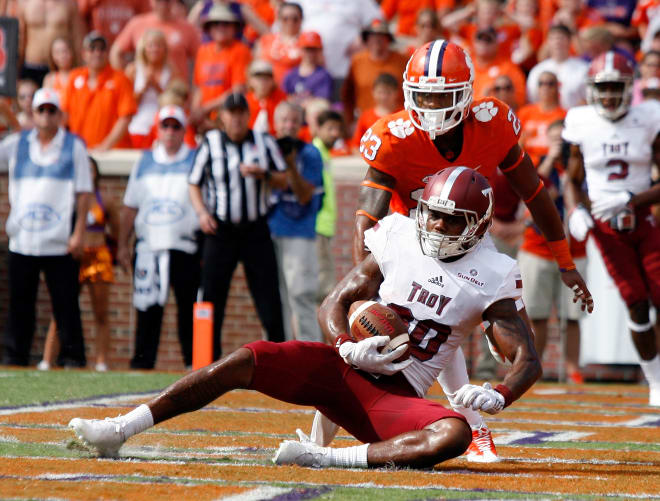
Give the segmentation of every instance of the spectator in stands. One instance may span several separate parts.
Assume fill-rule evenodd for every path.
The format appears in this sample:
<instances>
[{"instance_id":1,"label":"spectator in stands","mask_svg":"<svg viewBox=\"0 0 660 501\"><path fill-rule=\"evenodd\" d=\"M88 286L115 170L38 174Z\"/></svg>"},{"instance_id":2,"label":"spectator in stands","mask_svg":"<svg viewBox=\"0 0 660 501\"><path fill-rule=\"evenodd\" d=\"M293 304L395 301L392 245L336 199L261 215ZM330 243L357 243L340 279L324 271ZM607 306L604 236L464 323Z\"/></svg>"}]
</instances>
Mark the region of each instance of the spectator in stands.
<instances>
[{"instance_id":1,"label":"spectator in stands","mask_svg":"<svg viewBox=\"0 0 660 501\"><path fill-rule=\"evenodd\" d=\"M8 174L8 190L11 209L6 225L6 231L9 237L8 276L9 300L7 329L4 343L3 364L28 366L35 325L35 312L40 271L44 272L51 299L52 308L61 336L60 365L84 367L86 362L78 297L78 260L82 255L86 216L90 200L92 185L87 151L83 142L60 126L62 119L58 95L50 89L39 89L32 100L35 128L8 136L0 146L0 164Z\"/></svg>"},{"instance_id":2,"label":"spectator in stands","mask_svg":"<svg viewBox=\"0 0 660 501\"><path fill-rule=\"evenodd\" d=\"M287 94L300 104L311 97L317 97L331 100L333 95L333 84L332 77L323 64L323 47L321 37L315 32L303 32L300 36L298 41L301 52L301 59L300 64L289 71L284 78L282 87Z\"/></svg>"},{"instance_id":3,"label":"spectator in stands","mask_svg":"<svg viewBox=\"0 0 660 501\"><path fill-rule=\"evenodd\" d=\"M376 20L363 30L362 35L366 48L352 56L350 68L342 89L342 99L346 123L348 125L352 124L358 115L374 106L372 91L374 82L380 73L389 73L397 76L399 84L401 85L401 76L404 72L407 61L406 57L392 49L391 45L394 40L386 23ZM403 94L402 91L399 95L399 104L403 108Z\"/></svg>"},{"instance_id":4,"label":"spectator in stands","mask_svg":"<svg viewBox=\"0 0 660 501\"><path fill-rule=\"evenodd\" d=\"M626 50L615 45L615 38L609 30L603 24L582 29L578 35L578 51L581 58L589 62L601 54L613 50L620 53L630 59L633 64L635 63L632 50Z\"/></svg>"},{"instance_id":5,"label":"spectator in stands","mask_svg":"<svg viewBox=\"0 0 660 501\"><path fill-rule=\"evenodd\" d=\"M74 48L70 39L63 37L58 37L51 42L51 47L49 55L49 65L50 71L43 80L43 87L50 88L56 91L61 99L68 84L70 72L76 65Z\"/></svg>"},{"instance_id":6,"label":"spectator in stands","mask_svg":"<svg viewBox=\"0 0 660 501\"><path fill-rule=\"evenodd\" d=\"M286 93L279 88L276 83L273 76L273 68L270 63L262 60L254 60L249 67L248 92L246 96L250 110L250 118L249 127L255 131L270 133L275 136L274 117L275 110L278 104L286 98Z\"/></svg>"},{"instance_id":7,"label":"spectator in stands","mask_svg":"<svg viewBox=\"0 0 660 501\"><path fill-rule=\"evenodd\" d=\"M360 141L365 132L381 117L391 114L399 109L399 97L401 90L401 86L395 77L388 73L381 73L374 82L372 92L375 106L365 111L359 116L351 142L351 147L356 149L360 147Z\"/></svg>"},{"instance_id":8,"label":"spectator in stands","mask_svg":"<svg viewBox=\"0 0 660 501\"><path fill-rule=\"evenodd\" d=\"M126 76L133 82L133 90L138 106L136 114L132 118L128 128L132 148L146 149L151 147L150 132L159 110L158 97L172 79L177 77L176 70L169 64L167 43L164 33L158 30L151 29L144 32L137 45L136 60L126 67Z\"/></svg>"},{"instance_id":9,"label":"spectator in stands","mask_svg":"<svg viewBox=\"0 0 660 501\"><path fill-rule=\"evenodd\" d=\"M34 95L38 88L36 83L30 79L18 80L17 87L16 110L15 115L21 129L25 130L34 128L32 103Z\"/></svg>"},{"instance_id":10,"label":"spectator in stands","mask_svg":"<svg viewBox=\"0 0 660 501\"><path fill-rule=\"evenodd\" d=\"M561 25L567 27L571 36L577 34L583 29L592 26L600 25L604 24L605 20L598 11L590 7L587 2L571 0L556 0L557 8L551 20L551 27L555 25Z\"/></svg>"},{"instance_id":11,"label":"spectator in stands","mask_svg":"<svg viewBox=\"0 0 660 501\"><path fill-rule=\"evenodd\" d=\"M269 225L278 262L280 294L281 298L286 339L323 342L323 337L316 317L319 269L316 247L316 221L323 197L323 162L319 152L313 145L297 139L303 120L303 109L295 103L283 101L275 109L275 126L279 144L287 164L287 188L278 193L278 199L269 218Z\"/></svg>"},{"instance_id":12,"label":"spectator in stands","mask_svg":"<svg viewBox=\"0 0 660 501\"><path fill-rule=\"evenodd\" d=\"M497 32L492 28L486 28L476 32L474 40L474 67L475 71L474 86L474 98L478 99L486 96L488 90L492 88L496 78L501 75L507 75L513 83L515 90L515 98L518 107L525 103L525 77L521 70L508 59L498 59L498 51Z\"/></svg>"},{"instance_id":13,"label":"spectator in stands","mask_svg":"<svg viewBox=\"0 0 660 501\"><path fill-rule=\"evenodd\" d=\"M571 39L572 33L570 29L562 24L550 26L547 39L548 58L542 61L532 68L527 79L527 98L530 103L538 102L538 83L541 73L549 71L556 75L560 84L560 101L562 108L567 110L585 102L586 96L585 82L588 69L588 63L576 57L571 57Z\"/></svg>"},{"instance_id":14,"label":"spectator in stands","mask_svg":"<svg viewBox=\"0 0 660 501\"><path fill-rule=\"evenodd\" d=\"M650 20L656 17L660 14L660 0L639 0L636 6L631 19L631 25L638 30L638 37L643 40L646 36Z\"/></svg>"},{"instance_id":15,"label":"spectator in stands","mask_svg":"<svg viewBox=\"0 0 660 501\"><path fill-rule=\"evenodd\" d=\"M446 38L447 34L441 27L439 18L435 10L426 7L418 12L414 30L415 37L408 46L406 50L406 56L410 58L416 49L431 41L441 38Z\"/></svg>"},{"instance_id":16,"label":"spectator in stands","mask_svg":"<svg viewBox=\"0 0 660 501\"><path fill-rule=\"evenodd\" d=\"M41 87L45 76L50 70L48 63L52 39L60 37L70 37L73 41L77 55L79 52L83 36L83 28L76 0L60 0L56 2L45 0L21 0L17 5L17 15L19 23L19 50L20 78L29 78L36 82L37 86Z\"/></svg>"},{"instance_id":17,"label":"spectator in stands","mask_svg":"<svg viewBox=\"0 0 660 501\"><path fill-rule=\"evenodd\" d=\"M511 55L511 61L518 65L525 74L538 62L537 54L544 40L544 32L540 25L538 20L539 14L539 0L515 0L513 3L513 11L509 14L519 27L521 31L521 35L517 41L513 43Z\"/></svg>"},{"instance_id":18,"label":"spectator in stands","mask_svg":"<svg viewBox=\"0 0 660 501\"><path fill-rule=\"evenodd\" d=\"M251 43L259 37L269 32L269 26L273 20L273 13L270 5L259 5L256 11L250 3L243 1L215 0L198 0L190 10L187 17L188 21L195 26L200 26L212 8L217 5L229 7L237 17L241 25L240 30L242 32L244 23L248 23L245 32L245 40ZM208 41L205 36L202 41Z\"/></svg>"},{"instance_id":19,"label":"spectator in stands","mask_svg":"<svg viewBox=\"0 0 660 501\"><path fill-rule=\"evenodd\" d=\"M193 81L195 85L192 105L193 123L198 123L217 109L229 93L245 90L247 69L252 57L248 47L236 39L236 35L239 28L239 18L227 7L223 5L214 5L204 19L203 24L204 31L210 35L211 41L203 44L196 55Z\"/></svg>"},{"instance_id":20,"label":"spectator in stands","mask_svg":"<svg viewBox=\"0 0 660 501\"><path fill-rule=\"evenodd\" d=\"M286 165L272 136L249 130L249 107L244 94L232 93L227 96L221 107L220 118L224 127L223 131L215 129L206 133L202 144L197 153L189 178L191 199L204 235L202 281L203 299L214 304L214 333L213 356L216 361L222 354L221 336L223 319L232 276L239 261L243 263L248 286L262 324L270 341L285 341L275 254L266 218L270 202L269 192L271 188L282 189L286 187ZM203 199L202 188L207 193Z\"/></svg>"},{"instance_id":21,"label":"spectator in stands","mask_svg":"<svg viewBox=\"0 0 660 501\"><path fill-rule=\"evenodd\" d=\"M196 234L199 224L190 199L187 180L195 154L184 142L186 119L183 109L176 106L166 106L158 112L159 126L158 139L151 150L145 151L132 170L123 200L118 252L118 259L125 272L131 269L130 237L134 229L137 240L135 262L133 304L137 310L137 322L134 355L130 363L131 368L153 369L157 355L163 314L171 285L174 290L177 303L178 333L184 366L192 366L192 330L193 306L200 281L200 265Z\"/></svg>"},{"instance_id":22,"label":"spectator in stands","mask_svg":"<svg viewBox=\"0 0 660 501\"><path fill-rule=\"evenodd\" d=\"M8 99L0 99L0 140L4 138L8 133L19 131L20 129L20 124L16 118L11 106L11 101Z\"/></svg>"},{"instance_id":23,"label":"spectator in stands","mask_svg":"<svg viewBox=\"0 0 660 501\"><path fill-rule=\"evenodd\" d=\"M256 47L256 58L270 62L273 66L275 81L281 86L286 75L301 62L301 52L302 47L299 43L303 15L303 11L299 4L290 2L283 2L278 9L277 22L280 30L264 34L258 41Z\"/></svg>"},{"instance_id":24,"label":"spectator in stands","mask_svg":"<svg viewBox=\"0 0 660 501\"><path fill-rule=\"evenodd\" d=\"M639 65L639 76L634 80L633 87L633 91L632 104L637 104L643 100L642 91L644 87L646 80L653 78L660 78L660 51L651 50L643 55Z\"/></svg>"},{"instance_id":25,"label":"spectator in stands","mask_svg":"<svg viewBox=\"0 0 660 501\"><path fill-rule=\"evenodd\" d=\"M604 26L612 35L618 39L632 39L637 38L638 33L636 28L631 26L632 16L637 4L637 0L587 0L586 5L598 12L605 22Z\"/></svg>"},{"instance_id":26,"label":"spectator in stands","mask_svg":"<svg viewBox=\"0 0 660 501\"><path fill-rule=\"evenodd\" d=\"M323 187L324 193L322 205L316 220L316 232L317 252L319 264L319 288L317 300L320 304L332 290L336 282L334 258L332 248L332 240L336 230L337 206L334 181L332 173L330 152L339 138L343 137L344 125L341 114L333 110L328 109L319 113L315 120L309 124L314 137L313 144L320 151L323 162Z\"/></svg>"},{"instance_id":27,"label":"spectator in stands","mask_svg":"<svg viewBox=\"0 0 660 501\"><path fill-rule=\"evenodd\" d=\"M547 340L549 320L554 306L560 319L566 319L565 359L568 381L574 383L583 383L583 377L579 370L580 331L578 321L581 315L579 305L570 300L571 293L562 283L559 270L553 262L553 257L544 237L533 222L530 220L525 230L523 241L517 257L524 285L523 298L527 313L532 323L535 334L535 347L540 359L542 359ZM558 208L563 214L563 203L560 191L560 176L565 170L569 151L560 138L564 120L560 119L549 124L547 131L549 147L537 166L538 172L552 196L556 198ZM584 243L571 239L571 253L578 270L584 275L586 266L585 248ZM546 73L541 79L546 80Z\"/></svg>"},{"instance_id":28,"label":"spectator in stands","mask_svg":"<svg viewBox=\"0 0 660 501\"><path fill-rule=\"evenodd\" d=\"M75 133L84 139L89 148L98 151L105 151L115 147L130 147L130 140L127 134L129 123L137 108L131 83L122 71L112 68L108 61L108 47L105 39L99 32L90 32L85 38L83 44L83 58L86 66L72 70L63 99L62 108L68 117L67 122L70 131Z\"/></svg>"},{"instance_id":29,"label":"spectator in stands","mask_svg":"<svg viewBox=\"0 0 660 501\"><path fill-rule=\"evenodd\" d=\"M86 32L93 31L98 31L104 36L110 45L114 42L119 33L130 20L138 15L149 11L149 4L144 0L78 0L79 9L86 28Z\"/></svg>"},{"instance_id":30,"label":"spectator in stands","mask_svg":"<svg viewBox=\"0 0 660 501\"><path fill-rule=\"evenodd\" d=\"M433 0L382 0L380 3L386 21L391 22L396 16L397 22L395 34L410 37L415 36L415 26L418 20L418 16L421 11L425 9L434 13L440 2Z\"/></svg>"},{"instance_id":31,"label":"spectator in stands","mask_svg":"<svg viewBox=\"0 0 660 501\"><path fill-rule=\"evenodd\" d=\"M487 88L485 92L486 95L494 97L504 102L515 112L519 109L519 103L516 97L516 89L511 78L508 75L504 74L496 77L493 82L491 87Z\"/></svg>"},{"instance_id":32,"label":"spectator in stands","mask_svg":"<svg viewBox=\"0 0 660 501\"><path fill-rule=\"evenodd\" d=\"M334 93L332 101L339 101L339 93L344 80L348 74L351 58L362 46L360 35L364 26L369 26L374 19L382 19L382 14L378 4L375 0L331 0L323 2L316 0L296 0L304 11L303 31L315 31L322 37L325 66L333 77L334 85Z\"/></svg>"},{"instance_id":33,"label":"spectator in stands","mask_svg":"<svg viewBox=\"0 0 660 501\"><path fill-rule=\"evenodd\" d=\"M86 229L83 239L83 254L80 262L79 283L87 286L94 316L95 330L95 349L96 355L95 370L101 372L108 371L110 328L108 317L110 294L110 285L114 282L113 259L107 240L117 241L119 230L119 210L112 201L102 199L99 185L100 179L98 164L93 158L89 157L94 195L86 220ZM56 362L59 345L55 317L51 319L44 346L43 358L36 367L40 370L49 370Z\"/></svg>"},{"instance_id":34,"label":"spectator in stands","mask_svg":"<svg viewBox=\"0 0 660 501\"><path fill-rule=\"evenodd\" d=\"M167 87L158 97L158 103L159 109L169 105L181 107L187 115L190 108L190 93L188 85L182 80L177 78L170 81ZM196 130L189 122L186 126L186 132L184 138L185 143L191 148L197 148L196 134ZM158 137L159 124L158 117L156 116L150 133L148 142L150 148Z\"/></svg>"},{"instance_id":35,"label":"spectator in stands","mask_svg":"<svg viewBox=\"0 0 660 501\"><path fill-rule=\"evenodd\" d=\"M518 111L518 115L522 128L520 142L536 167L540 164L541 157L547 154L550 145L547 133L550 124L565 117L566 111L559 104L559 82L556 75L549 71L544 71L539 75L537 93L539 98L537 102L528 104Z\"/></svg>"},{"instance_id":36,"label":"spectator in stands","mask_svg":"<svg viewBox=\"0 0 660 501\"><path fill-rule=\"evenodd\" d=\"M173 0L150 0L153 11L133 17L120 32L110 50L110 60L113 66L118 69L123 69L126 65L132 54L136 51L138 42L146 30L153 29L159 30L165 34L167 41L170 60L177 73L187 79L189 75L189 65L194 59L200 43L200 37L197 29L186 20L174 18L172 14L172 8Z\"/></svg>"},{"instance_id":37,"label":"spectator in stands","mask_svg":"<svg viewBox=\"0 0 660 501\"><path fill-rule=\"evenodd\" d=\"M651 100L660 101L660 78L654 77L653 78L649 78L644 81L643 86L641 91L643 100Z\"/></svg>"}]
</instances>

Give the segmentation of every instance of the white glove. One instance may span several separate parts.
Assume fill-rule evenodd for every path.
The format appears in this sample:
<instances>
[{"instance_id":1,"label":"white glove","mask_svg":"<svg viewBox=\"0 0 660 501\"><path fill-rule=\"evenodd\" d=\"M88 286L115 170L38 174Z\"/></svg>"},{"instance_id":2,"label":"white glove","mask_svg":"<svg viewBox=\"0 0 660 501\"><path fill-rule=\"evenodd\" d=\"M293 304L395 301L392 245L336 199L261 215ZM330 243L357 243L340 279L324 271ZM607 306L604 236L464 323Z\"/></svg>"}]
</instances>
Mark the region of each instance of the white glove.
<instances>
[{"instance_id":1,"label":"white glove","mask_svg":"<svg viewBox=\"0 0 660 501\"><path fill-rule=\"evenodd\" d=\"M602 198L592 203L592 213L597 220L606 221L614 217L619 212L626 207L632 197L632 193L625 191L621 191Z\"/></svg>"},{"instance_id":2,"label":"white glove","mask_svg":"<svg viewBox=\"0 0 660 501\"><path fill-rule=\"evenodd\" d=\"M339 353L346 363L367 372L387 375L391 375L402 370L412 363L412 358L398 363L392 362L403 355L407 348L405 344L400 346L393 351L387 354L381 354L378 349L388 344L391 339L387 336L375 336L369 338L363 339L358 342L344 342L339 348Z\"/></svg>"},{"instance_id":3,"label":"white glove","mask_svg":"<svg viewBox=\"0 0 660 501\"><path fill-rule=\"evenodd\" d=\"M480 410L491 414L495 414L499 412L504 408L505 402L504 396L500 393L492 388L491 384L487 382L481 387L477 385L467 384L463 385L458 391L453 400L467 408L471 408L474 410Z\"/></svg>"},{"instance_id":4,"label":"white glove","mask_svg":"<svg viewBox=\"0 0 660 501\"><path fill-rule=\"evenodd\" d=\"M585 240L590 229L593 228L594 224L593 220L589 212L585 207L579 205L569 214L568 224L569 232L576 240L581 241Z\"/></svg>"}]
</instances>

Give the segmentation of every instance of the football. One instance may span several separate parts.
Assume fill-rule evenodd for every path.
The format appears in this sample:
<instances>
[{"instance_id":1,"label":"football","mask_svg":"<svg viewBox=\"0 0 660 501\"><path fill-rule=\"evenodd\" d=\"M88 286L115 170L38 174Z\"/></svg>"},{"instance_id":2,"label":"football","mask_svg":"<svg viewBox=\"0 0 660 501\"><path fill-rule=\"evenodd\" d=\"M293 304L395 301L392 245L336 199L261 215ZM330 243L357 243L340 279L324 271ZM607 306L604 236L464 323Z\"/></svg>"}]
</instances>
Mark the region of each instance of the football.
<instances>
[{"instance_id":1,"label":"football","mask_svg":"<svg viewBox=\"0 0 660 501\"><path fill-rule=\"evenodd\" d=\"M374 336L389 336L390 342L381 349L381 353L388 353L405 344L408 346L404 354L394 362L399 362L408 359L410 355L409 345L408 326L394 310L375 301L367 301L361 300L353 303L349 309L349 323L350 335L357 341Z\"/></svg>"}]
</instances>

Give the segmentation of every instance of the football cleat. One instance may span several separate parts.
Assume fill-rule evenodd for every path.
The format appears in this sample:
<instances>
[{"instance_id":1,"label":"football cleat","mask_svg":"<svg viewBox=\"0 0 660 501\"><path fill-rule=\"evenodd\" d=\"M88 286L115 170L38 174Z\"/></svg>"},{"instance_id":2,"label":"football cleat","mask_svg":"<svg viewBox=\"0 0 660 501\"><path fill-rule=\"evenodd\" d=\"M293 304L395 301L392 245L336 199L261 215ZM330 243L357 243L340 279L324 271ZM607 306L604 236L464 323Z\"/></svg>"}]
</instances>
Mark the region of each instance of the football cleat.
<instances>
[{"instance_id":1,"label":"football cleat","mask_svg":"<svg viewBox=\"0 0 660 501\"><path fill-rule=\"evenodd\" d=\"M500 459L498 455L493 441L491 431L485 426L472 431L473 440L465 453L468 461L482 463L487 463L498 462Z\"/></svg>"},{"instance_id":2,"label":"football cleat","mask_svg":"<svg viewBox=\"0 0 660 501\"><path fill-rule=\"evenodd\" d=\"M328 455L328 449L317 445L309 441L296 441L286 440L281 443L273 459L274 463L280 465L295 465L318 468L324 466L322 459Z\"/></svg>"},{"instance_id":3,"label":"football cleat","mask_svg":"<svg viewBox=\"0 0 660 501\"><path fill-rule=\"evenodd\" d=\"M124 430L125 425L115 418L105 418L104 420L73 418L69 423L69 427L73 429L78 438L88 445L98 450L100 456L105 457L117 457L120 448L126 440Z\"/></svg>"}]
</instances>

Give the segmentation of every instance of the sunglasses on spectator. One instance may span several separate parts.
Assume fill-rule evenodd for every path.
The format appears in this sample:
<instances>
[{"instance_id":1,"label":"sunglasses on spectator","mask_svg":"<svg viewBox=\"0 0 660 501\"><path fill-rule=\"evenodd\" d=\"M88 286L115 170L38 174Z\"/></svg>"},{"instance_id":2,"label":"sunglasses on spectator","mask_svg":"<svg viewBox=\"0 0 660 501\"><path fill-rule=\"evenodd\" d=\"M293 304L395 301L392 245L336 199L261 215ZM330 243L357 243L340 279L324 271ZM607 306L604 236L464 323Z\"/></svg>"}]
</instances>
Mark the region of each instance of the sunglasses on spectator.
<instances>
[{"instance_id":1,"label":"sunglasses on spectator","mask_svg":"<svg viewBox=\"0 0 660 501\"><path fill-rule=\"evenodd\" d=\"M545 80L547 81L539 81L538 85L540 86L538 87L544 86L553 87L557 85L557 82L555 81L549 81Z\"/></svg>"},{"instance_id":2,"label":"sunglasses on spectator","mask_svg":"<svg viewBox=\"0 0 660 501\"><path fill-rule=\"evenodd\" d=\"M40 114L47 113L51 115L55 115L58 111L58 110L59 109L54 106L49 105L45 105L37 108L37 113Z\"/></svg>"},{"instance_id":3,"label":"sunglasses on spectator","mask_svg":"<svg viewBox=\"0 0 660 501\"><path fill-rule=\"evenodd\" d=\"M182 129L182 125L178 122L173 121L171 122L162 122L159 126L163 129L171 129L175 131L178 131Z\"/></svg>"}]
</instances>

